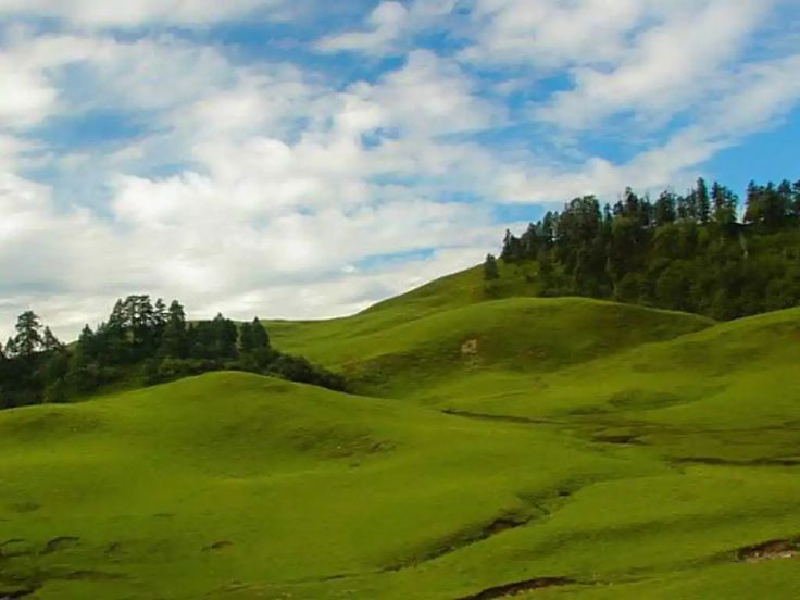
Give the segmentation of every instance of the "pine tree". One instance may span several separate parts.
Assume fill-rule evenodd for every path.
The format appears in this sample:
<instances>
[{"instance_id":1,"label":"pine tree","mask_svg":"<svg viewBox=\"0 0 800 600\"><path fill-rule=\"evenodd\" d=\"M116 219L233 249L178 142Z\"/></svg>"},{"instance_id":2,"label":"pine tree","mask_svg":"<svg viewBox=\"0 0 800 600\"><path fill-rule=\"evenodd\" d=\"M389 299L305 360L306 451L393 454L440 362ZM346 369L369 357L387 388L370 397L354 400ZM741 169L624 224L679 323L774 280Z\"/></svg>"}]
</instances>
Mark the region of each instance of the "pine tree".
<instances>
[{"instance_id":1,"label":"pine tree","mask_svg":"<svg viewBox=\"0 0 800 600\"><path fill-rule=\"evenodd\" d=\"M9 337L6 344L5 349L5 355L8 360L16 358L19 354L19 352L16 341L13 337Z\"/></svg>"},{"instance_id":2,"label":"pine tree","mask_svg":"<svg viewBox=\"0 0 800 600\"><path fill-rule=\"evenodd\" d=\"M533 223L530 223L527 228L521 239L523 257L528 260L535 258L538 252L539 244L539 238L537 228Z\"/></svg>"},{"instance_id":3,"label":"pine tree","mask_svg":"<svg viewBox=\"0 0 800 600\"><path fill-rule=\"evenodd\" d=\"M745 223L761 223L763 216L762 198L763 188L757 186L755 182L751 180L747 189L746 209L744 219Z\"/></svg>"},{"instance_id":4,"label":"pine tree","mask_svg":"<svg viewBox=\"0 0 800 600\"><path fill-rule=\"evenodd\" d=\"M729 225L736 222L738 200L733 192L717 182L713 182L711 196L713 207L713 221L719 225Z\"/></svg>"},{"instance_id":5,"label":"pine tree","mask_svg":"<svg viewBox=\"0 0 800 600\"><path fill-rule=\"evenodd\" d=\"M161 333L168 320L168 313L166 305L162 298L158 298L153 307L153 322L154 326L159 333Z\"/></svg>"},{"instance_id":6,"label":"pine tree","mask_svg":"<svg viewBox=\"0 0 800 600\"><path fill-rule=\"evenodd\" d=\"M243 323L239 329L239 339L240 351L243 353L249 353L253 351L255 346L254 345L253 326L249 323Z\"/></svg>"},{"instance_id":7,"label":"pine tree","mask_svg":"<svg viewBox=\"0 0 800 600\"><path fill-rule=\"evenodd\" d=\"M676 213L675 196L672 192L664 191L656 202L655 207L655 222L657 226L672 223L676 220Z\"/></svg>"},{"instance_id":8,"label":"pine tree","mask_svg":"<svg viewBox=\"0 0 800 600\"><path fill-rule=\"evenodd\" d=\"M76 346L76 350L85 360L92 360L97 358L97 339L90 326L86 324L78 338Z\"/></svg>"},{"instance_id":9,"label":"pine tree","mask_svg":"<svg viewBox=\"0 0 800 600\"><path fill-rule=\"evenodd\" d=\"M795 219L800 219L800 180L799 180L793 184L792 189L792 213Z\"/></svg>"},{"instance_id":10,"label":"pine tree","mask_svg":"<svg viewBox=\"0 0 800 600\"><path fill-rule=\"evenodd\" d=\"M184 306L174 299L169 308L166 323L161 340L160 354L166 357L178 359L187 358L189 351L189 343Z\"/></svg>"},{"instance_id":11,"label":"pine tree","mask_svg":"<svg viewBox=\"0 0 800 600\"><path fill-rule=\"evenodd\" d=\"M506 235L503 242L503 246L501 254L501 259L508 263L520 261L525 259L525 253L522 240L511 234L510 230L506 230Z\"/></svg>"},{"instance_id":12,"label":"pine tree","mask_svg":"<svg viewBox=\"0 0 800 600\"><path fill-rule=\"evenodd\" d=\"M500 275L496 258L492 253L487 254L484 265L484 279L488 281L493 280L499 279Z\"/></svg>"},{"instance_id":13,"label":"pine tree","mask_svg":"<svg viewBox=\"0 0 800 600\"><path fill-rule=\"evenodd\" d=\"M270 348L271 344L267 330L263 325L257 316L253 320L252 325L254 340L254 347L257 349L263 349Z\"/></svg>"},{"instance_id":14,"label":"pine tree","mask_svg":"<svg viewBox=\"0 0 800 600\"><path fill-rule=\"evenodd\" d=\"M690 222L697 222L699 213L698 206L698 196L696 190L690 190L687 195L685 200L686 212L686 220Z\"/></svg>"},{"instance_id":15,"label":"pine tree","mask_svg":"<svg viewBox=\"0 0 800 600\"><path fill-rule=\"evenodd\" d=\"M639 213L639 204L640 202L638 197L630 187L625 189L624 198L624 214L627 216L636 217L638 221Z\"/></svg>"},{"instance_id":16,"label":"pine tree","mask_svg":"<svg viewBox=\"0 0 800 600\"><path fill-rule=\"evenodd\" d=\"M706 224L710 221L711 209L709 195L705 181L702 177L698 179L696 192L698 217L701 223Z\"/></svg>"},{"instance_id":17,"label":"pine tree","mask_svg":"<svg viewBox=\"0 0 800 600\"><path fill-rule=\"evenodd\" d=\"M689 218L689 211L687 199L683 196L678 196L676 200L676 212L677 220L681 222L686 222Z\"/></svg>"},{"instance_id":18,"label":"pine tree","mask_svg":"<svg viewBox=\"0 0 800 600\"><path fill-rule=\"evenodd\" d=\"M65 346L52 332L49 326L46 326L42 338L42 347L44 351L49 352L53 352L63 350Z\"/></svg>"},{"instance_id":19,"label":"pine tree","mask_svg":"<svg viewBox=\"0 0 800 600\"><path fill-rule=\"evenodd\" d=\"M32 311L26 311L18 317L15 328L17 333L15 339L17 351L20 356L28 356L32 355L40 349L42 345L41 326L38 316Z\"/></svg>"},{"instance_id":20,"label":"pine tree","mask_svg":"<svg viewBox=\"0 0 800 600\"><path fill-rule=\"evenodd\" d=\"M218 313L214 318L211 324L212 329L214 358L235 358L237 353L237 347L239 331L235 324L231 321L224 317L222 313Z\"/></svg>"},{"instance_id":21,"label":"pine tree","mask_svg":"<svg viewBox=\"0 0 800 600\"><path fill-rule=\"evenodd\" d=\"M761 221L767 228L774 229L778 228L784 224L787 212L788 204L788 198L784 189L776 188L773 182L768 182L762 193L761 207L762 211L761 216Z\"/></svg>"}]
</instances>

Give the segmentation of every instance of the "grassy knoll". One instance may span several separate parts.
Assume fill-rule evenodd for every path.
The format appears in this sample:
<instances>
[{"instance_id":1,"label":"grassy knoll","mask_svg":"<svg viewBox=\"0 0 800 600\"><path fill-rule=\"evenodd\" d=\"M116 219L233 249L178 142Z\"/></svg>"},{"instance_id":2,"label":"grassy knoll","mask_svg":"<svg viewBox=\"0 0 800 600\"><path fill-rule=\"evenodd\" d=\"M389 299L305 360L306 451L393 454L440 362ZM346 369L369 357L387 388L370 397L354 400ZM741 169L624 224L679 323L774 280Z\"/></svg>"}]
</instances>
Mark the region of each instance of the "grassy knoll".
<instances>
[{"instance_id":1,"label":"grassy knoll","mask_svg":"<svg viewBox=\"0 0 800 600\"><path fill-rule=\"evenodd\" d=\"M274 323L270 328L275 345L352 375L360 391L381 397L353 396L246 374L211 374L149 389L114 394L80 404L39 406L0 413L0 598L24 593L38 600L126 599L423 599L495 598L512 593L523 599L707 599L797 598L800 588L800 388L797 384L797 358L800 354L800 308L718 325L702 317L589 300L512 297L531 290L522 273L505 272L499 298L487 298L479 274L471 269L351 317L319 323Z\"/></svg>"}]
</instances>

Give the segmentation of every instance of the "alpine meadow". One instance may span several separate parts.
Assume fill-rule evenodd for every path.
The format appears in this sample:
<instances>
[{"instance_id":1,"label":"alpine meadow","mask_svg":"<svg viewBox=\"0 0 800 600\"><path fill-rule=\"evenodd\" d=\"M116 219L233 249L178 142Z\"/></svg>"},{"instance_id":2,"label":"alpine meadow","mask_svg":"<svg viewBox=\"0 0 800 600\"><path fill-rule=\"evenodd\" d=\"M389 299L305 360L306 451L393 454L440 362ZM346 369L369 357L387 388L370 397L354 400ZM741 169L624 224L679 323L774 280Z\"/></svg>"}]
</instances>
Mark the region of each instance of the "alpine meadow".
<instances>
[{"instance_id":1,"label":"alpine meadow","mask_svg":"<svg viewBox=\"0 0 800 600\"><path fill-rule=\"evenodd\" d=\"M0 600L792 600L800 598L800 90L800 11L793 0L351 0L132 1L116 5L71 0L0 2L0 334Z\"/></svg>"}]
</instances>

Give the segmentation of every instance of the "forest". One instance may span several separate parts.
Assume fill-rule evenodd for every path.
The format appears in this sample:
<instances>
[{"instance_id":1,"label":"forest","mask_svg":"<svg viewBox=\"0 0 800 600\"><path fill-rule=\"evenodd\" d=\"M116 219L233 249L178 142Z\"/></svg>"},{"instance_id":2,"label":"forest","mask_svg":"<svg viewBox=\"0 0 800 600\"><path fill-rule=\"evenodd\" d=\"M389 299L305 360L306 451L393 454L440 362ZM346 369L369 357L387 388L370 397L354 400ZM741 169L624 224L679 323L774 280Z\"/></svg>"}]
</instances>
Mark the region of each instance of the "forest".
<instances>
[{"instance_id":1,"label":"forest","mask_svg":"<svg viewBox=\"0 0 800 600\"><path fill-rule=\"evenodd\" d=\"M26 311L17 318L15 333L4 345L0 344L0 409L47 402L63 402L93 394L99 390L130 385L151 385L168 382L184 376L224 370L274 375L293 381L316 385L340 391L346 388L341 377L312 364L303 358L282 353L272 348L267 330L256 316L252 322L238 324L220 314L210 321L188 322L183 304L175 300L168 307L161 298L153 302L149 295L135 295L116 302L108 319L93 331L87 324L76 342L68 345L60 341L33 311Z\"/></svg>"},{"instance_id":2,"label":"forest","mask_svg":"<svg viewBox=\"0 0 800 600\"><path fill-rule=\"evenodd\" d=\"M800 181L762 184L750 183L744 205L730 188L715 182L709 187L702 177L693 188L681 196L667 189L655 201L628 188L614 205L602 205L594 195L574 199L560 212L549 212L518 237L507 230L500 257L504 264L536 265L535 279L542 297L580 296L642 304L647 306L705 314L721 321L800 305ZM487 256L485 267L488 293L500 274L495 256Z\"/></svg>"}]
</instances>

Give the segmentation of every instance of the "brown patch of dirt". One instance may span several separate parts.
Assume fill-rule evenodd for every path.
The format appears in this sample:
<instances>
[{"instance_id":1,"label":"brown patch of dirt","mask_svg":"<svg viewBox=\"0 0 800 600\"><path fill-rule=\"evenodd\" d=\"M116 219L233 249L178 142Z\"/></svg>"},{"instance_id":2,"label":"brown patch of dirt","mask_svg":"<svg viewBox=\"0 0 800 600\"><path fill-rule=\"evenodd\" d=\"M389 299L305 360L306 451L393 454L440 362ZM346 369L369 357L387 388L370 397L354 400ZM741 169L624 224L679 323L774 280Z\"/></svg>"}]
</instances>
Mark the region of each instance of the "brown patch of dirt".
<instances>
[{"instance_id":1,"label":"brown patch of dirt","mask_svg":"<svg viewBox=\"0 0 800 600\"><path fill-rule=\"evenodd\" d=\"M523 424L541 425L558 424L563 424L562 422L545 419L537 419L519 416L478 413L457 410L455 409L445 409L440 412L447 415L479 420L505 422Z\"/></svg>"},{"instance_id":2,"label":"brown patch of dirt","mask_svg":"<svg viewBox=\"0 0 800 600\"><path fill-rule=\"evenodd\" d=\"M75 571L73 572L67 573L58 577L59 579L70 580L112 580L125 579L124 575L99 571Z\"/></svg>"},{"instance_id":3,"label":"brown patch of dirt","mask_svg":"<svg viewBox=\"0 0 800 600\"><path fill-rule=\"evenodd\" d=\"M478 355L478 339L469 339L464 342L461 347L461 351L462 355Z\"/></svg>"},{"instance_id":4,"label":"brown patch of dirt","mask_svg":"<svg viewBox=\"0 0 800 600\"><path fill-rule=\"evenodd\" d=\"M540 589L565 586L575 584L575 581L564 577L542 577L504 585L488 588L475 594L459 598L458 600L490 600L518 595L525 592Z\"/></svg>"},{"instance_id":5,"label":"brown patch of dirt","mask_svg":"<svg viewBox=\"0 0 800 600\"><path fill-rule=\"evenodd\" d=\"M232 547L234 545L232 541L222 540L221 541L217 541L213 543L207 547L202 550L204 551L217 551Z\"/></svg>"},{"instance_id":6,"label":"brown patch of dirt","mask_svg":"<svg viewBox=\"0 0 800 600\"><path fill-rule=\"evenodd\" d=\"M442 540L433 548L415 558L396 563L385 568L382 572L395 572L433 560L504 532L511 529L524 526L531 522L534 517L506 516L501 516L476 531L462 532Z\"/></svg>"},{"instance_id":7,"label":"brown patch of dirt","mask_svg":"<svg viewBox=\"0 0 800 600\"><path fill-rule=\"evenodd\" d=\"M8 507L14 512L23 514L26 513L35 512L42 508L40 504L33 502L24 502L12 504Z\"/></svg>"},{"instance_id":8,"label":"brown patch of dirt","mask_svg":"<svg viewBox=\"0 0 800 600\"><path fill-rule=\"evenodd\" d=\"M786 539L784 540L774 540L766 542L753 546L742 548L737 551L737 559L742 562L755 563L774 560L789 559L800 557L800 539Z\"/></svg>"},{"instance_id":9,"label":"brown patch of dirt","mask_svg":"<svg viewBox=\"0 0 800 600\"><path fill-rule=\"evenodd\" d=\"M645 445L639 438L641 436L631 435L599 435L593 437L592 441L603 443L607 443L625 445Z\"/></svg>"},{"instance_id":10,"label":"brown patch of dirt","mask_svg":"<svg viewBox=\"0 0 800 600\"><path fill-rule=\"evenodd\" d=\"M507 530L522 526L526 523L509 518L499 518L485 527L481 535L482 539L485 539L503 532Z\"/></svg>"},{"instance_id":11,"label":"brown patch of dirt","mask_svg":"<svg viewBox=\"0 0 800 600\"><path fill-rule=\"evenodd\" d=\"M108 554L115 554L122 551L123 547L122 543L118 541L113 541L106 546L105 552Z\"/></svg>"},{"instance_id":12,"label":"brown patch of dirt","mask_svg":"<svg viewBox=\"0 0 800 600\"><path fill-rule=\"evenodd\" d=\"M59 536L48 541L41 553L43 554L47 554L79 546L80 542L79 538L72 536Z\"/></svg>"}]
</instances>

